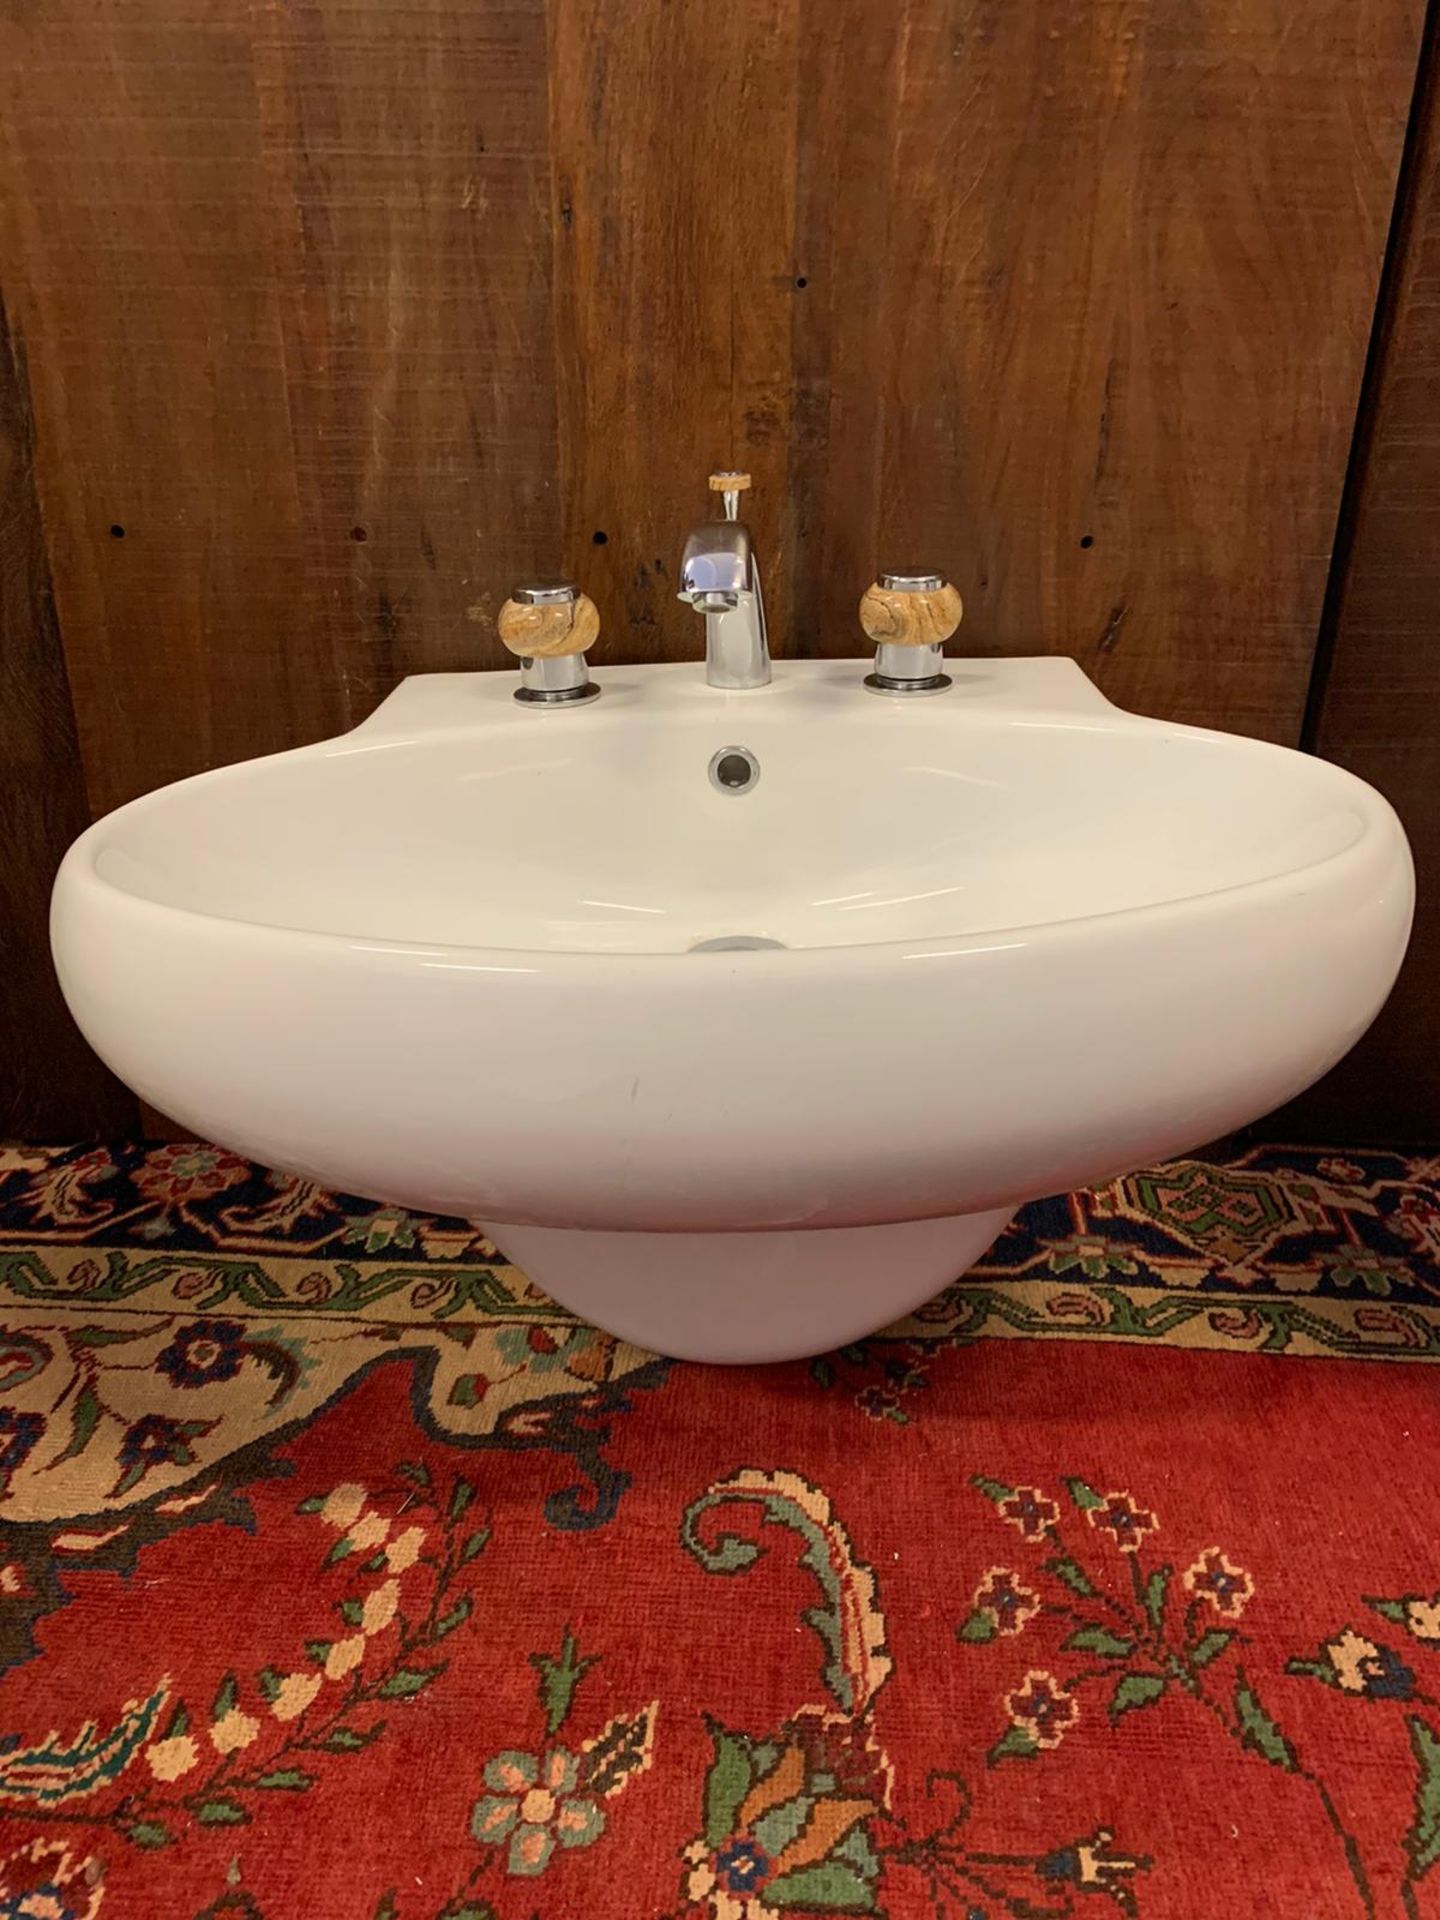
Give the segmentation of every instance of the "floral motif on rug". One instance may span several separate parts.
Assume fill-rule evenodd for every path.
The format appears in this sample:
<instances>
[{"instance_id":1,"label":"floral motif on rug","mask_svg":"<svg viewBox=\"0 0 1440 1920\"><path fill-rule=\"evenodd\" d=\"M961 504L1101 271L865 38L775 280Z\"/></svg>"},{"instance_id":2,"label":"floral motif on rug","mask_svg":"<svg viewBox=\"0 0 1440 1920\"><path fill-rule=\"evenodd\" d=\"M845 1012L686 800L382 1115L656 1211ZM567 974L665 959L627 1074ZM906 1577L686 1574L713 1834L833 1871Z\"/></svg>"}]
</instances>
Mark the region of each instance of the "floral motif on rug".
<instances>
[{"instance_id":1,"label":"floral motif on rug","mask_svg":"<svg viewBox=\"0 0 1440 1920\"><path fill-rule=\"evenodd\" d=\"M1096 1917L1440 1920L1440 1409L1425 1361L1440 1356L1440 1161L1272 1148L1176 1163L1025 1210L976 1269L887 1335L810 1363L737 1371L675 1365L612 1340L554 1307L465 1223L409 1216L267 1173L208 1146L4 1149L0 1160L0 1920L568 1920L764 1920L854 1913L954 1920Z\"/></svg>"}]
</instances>

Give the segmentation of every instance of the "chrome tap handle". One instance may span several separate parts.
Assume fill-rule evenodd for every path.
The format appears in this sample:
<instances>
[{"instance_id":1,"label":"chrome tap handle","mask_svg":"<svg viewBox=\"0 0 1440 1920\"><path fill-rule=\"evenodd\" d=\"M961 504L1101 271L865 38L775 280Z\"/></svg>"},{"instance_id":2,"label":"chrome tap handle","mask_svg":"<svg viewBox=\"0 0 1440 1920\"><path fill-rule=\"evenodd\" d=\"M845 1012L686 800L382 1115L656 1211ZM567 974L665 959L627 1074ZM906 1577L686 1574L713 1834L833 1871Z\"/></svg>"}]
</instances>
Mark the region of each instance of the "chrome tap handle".
<instances>
[{"instance_id":1,"label":"chrome tap handle","mask_svg":"<svg viewBox=\"0 0 1440 1920\"><path fill-rule=\"evenodd\" d=\"M943 671L943 645L958 628L964 610L959 593L938 573L918 572L886 573L864 593L859 608L861 626L876 646L875 669L865 680L866 687L875 692L900 695L941 692L952 684Z\"/></svg>"},{"instance_id":2,"label":"chrome tap handle","mask_svg":"<svg viewBox=\"0 0 1440 1920\"><path fill-rule=\"evenodd\" d=\"M522 703L544 705L568 704L596 697L601 690L590 681L585 653L599 636L599 615L594 603L571 582L539 581L519 585L500 610L497 625L501 641L519 660L522 683L515 696Z\"/></svg>"}]
</instances>

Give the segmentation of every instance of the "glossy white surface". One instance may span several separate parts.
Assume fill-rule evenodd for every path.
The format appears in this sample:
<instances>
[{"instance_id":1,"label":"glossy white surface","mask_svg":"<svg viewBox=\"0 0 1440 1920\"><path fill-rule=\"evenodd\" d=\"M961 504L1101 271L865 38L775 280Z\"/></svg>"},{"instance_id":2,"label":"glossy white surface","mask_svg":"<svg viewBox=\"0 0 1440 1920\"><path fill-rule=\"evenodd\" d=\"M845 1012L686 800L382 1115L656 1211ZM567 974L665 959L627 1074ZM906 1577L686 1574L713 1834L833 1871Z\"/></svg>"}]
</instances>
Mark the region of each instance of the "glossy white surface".
<instances>
[{"instance_id":1,"label":"glossy white surface","mask_svg":"<svg viewBox=\"0 0 1440 1920\"><path fill-rule=\"evenodd\" d=\"M700 665L596 671L604 698L571 712L517 706L512 674L419 676L344 739L204 775L147 797L97 823L69 853L56 885L53 945L66 997L95 1048L144 1097L202 1135L345 1189L486 1221L504 1245L509 1225L649 1235L862 1227L995 1211L1194 1145L1273 1107L1323 1072L1358 1036L1383 1001L1404 950L1413 895L1408 848L1389 805L1342 770L1278 748L1121 714L1065 659L953 662L953 692L907 703L861 692L862 662L777 663L771 687L737 694L707 688ZM776 1285L771 1352L829 1344L818 1306ZM706 776L712 754L733 743L754 752L762 778L741 797L717 792ZM876 1271L872 1326L915 1303ZM737 934L783 943L777 950L691 952L697 942Z\"/></svg>"},{"instance_id":2,"label":"glossy white surface","mask_svg":"<svg viewBox=\"0 0 1440 1920\"><path fill-rule=\"evenodd\" d=\"M859 1227L754 1233L628 1233L507 1225L494 1226L512 1260L577 1312L621 1337L676 1357L727 1364L771 1360L841 1347L875 1332L878 1306L886 1320L899 1319L931 1299L984 1252L1012 1216L1009 1207L968 1216Z\"/></svg>"}]
</instances>

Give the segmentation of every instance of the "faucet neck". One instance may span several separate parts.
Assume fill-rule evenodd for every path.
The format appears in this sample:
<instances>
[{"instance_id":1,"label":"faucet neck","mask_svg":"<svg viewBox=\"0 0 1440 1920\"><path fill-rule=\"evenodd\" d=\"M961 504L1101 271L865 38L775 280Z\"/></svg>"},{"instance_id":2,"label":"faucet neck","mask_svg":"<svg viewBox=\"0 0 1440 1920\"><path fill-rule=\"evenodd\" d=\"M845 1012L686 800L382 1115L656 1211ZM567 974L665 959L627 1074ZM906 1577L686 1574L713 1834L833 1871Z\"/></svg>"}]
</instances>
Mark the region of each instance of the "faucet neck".
<instances>
[{"instance_id":1,"label":"faucet neck","mask_svg":"<svg viewBox=\"0 0 1440 1920\"><path fill-rule=\"evenodd\" d=\"M771 662L759 566L752 561L750 590L736 595L733 603L714 610L706 610L706 677L708 685L725 690L744 690L766 686L771 680Z\"/></svg>"},{"instance_id":2,"label":"faucet neck","mask_svg":"<svg viewBox=\"0 0 1440 1920\"><path fill-rule=\"evenodd\" d=\"M755 556L748 528L738 520L740 495L751 483L747 474L726 471L711 474L710 489L721 496L723 518L703 522L690 533L682 556L679 598L705 616L707 683L723 690L743 690L767 685L771 677L770 655L759 564Z\"/></svg>"}]
</instances>

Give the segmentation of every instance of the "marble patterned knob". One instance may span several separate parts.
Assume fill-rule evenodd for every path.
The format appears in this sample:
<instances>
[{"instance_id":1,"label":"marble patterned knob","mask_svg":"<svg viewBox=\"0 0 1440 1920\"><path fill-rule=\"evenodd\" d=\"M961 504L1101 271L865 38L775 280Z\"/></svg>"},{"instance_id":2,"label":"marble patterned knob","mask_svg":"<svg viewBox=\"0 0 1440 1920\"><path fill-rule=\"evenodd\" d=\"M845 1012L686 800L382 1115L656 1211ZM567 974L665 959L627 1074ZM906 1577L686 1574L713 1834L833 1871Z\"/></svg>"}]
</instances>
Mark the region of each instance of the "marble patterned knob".
<instances>
[{"instance_id":1,"label":"marble patterned knob","mask_svg":"<svg viewBox=\"0 0 1440 1920\"><path fill-rule=\"evenodd\" d=\"M937 574L913 573L886 573L863 594L858 615L865 634L876 645L908 647L939 646L951 638L959 627L964 609L959 591Z\"/></svg>"},{"instance_id":2,"label":"marble patterned knob","mask_svg":"<svg viewBox=\"0 0 1440 1920\"><path fill-rule=\"evenodd\" d=\"M522 586L500 608L497 624L500 639L512 654L522 659L556 659L584 653L597 641L599 633L599 613L593 601L571 584L565 583L554 585Z\"/></svg>"},{"instance_id":3,"label":"marble patterned knob","mask_svg":"<svg viewBox=\"0 0 1440 1920\"><path fill-rule=\"evenodd\" d=\"M596 698L600 690L590 679L585 653L599 635L599 614L594 602L570 582L543 582L519 586L501 608L496 625L502 642L519 660L522 683L514 698L526 706L560 708Z\"/></svg>"}]
</instances>

